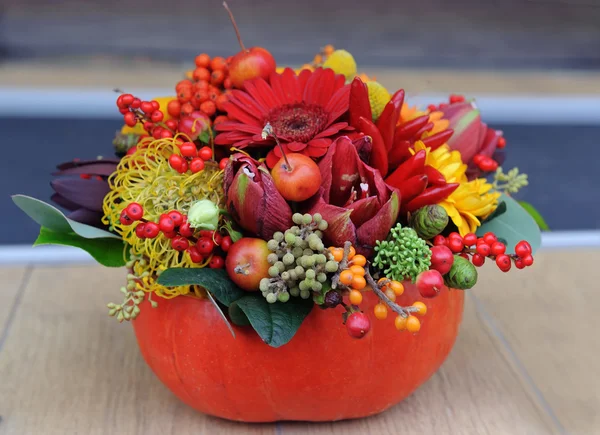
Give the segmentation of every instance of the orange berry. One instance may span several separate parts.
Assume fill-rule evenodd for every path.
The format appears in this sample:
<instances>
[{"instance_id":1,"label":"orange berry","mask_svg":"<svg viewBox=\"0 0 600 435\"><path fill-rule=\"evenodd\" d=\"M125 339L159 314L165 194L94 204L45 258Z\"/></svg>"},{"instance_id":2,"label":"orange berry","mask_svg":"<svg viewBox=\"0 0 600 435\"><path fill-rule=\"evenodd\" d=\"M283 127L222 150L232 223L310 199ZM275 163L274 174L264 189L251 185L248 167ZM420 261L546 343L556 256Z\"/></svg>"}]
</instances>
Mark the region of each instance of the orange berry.
<instances>
[{"instance_id":1,"label":"orange berry","mask_svg":"<svg viewBox=\"0 0 600 435\"><path fill-rule=\"evenodd\" d=\"M200 105L200 110L204 112L206 115L211 116L215 114L216 110L216 106L214 102L209 100L204 102Z\"/></svg>"},{"instance_id":2,"label":"orange berry","mask_svg":"<svg viewBox=\"0 0 600 435\"><path fill-rule=\"evenodd\" d=\"M354 289L360 290L364 289L366 285L366 281L364 277L359 275L353 275L351 286Z\"/></svg>"},{"instance_id":3,"label":"orange berry","mask_svg":"<svg viewBox=\"0 0 600 435\"><path fill-rule=\"evenodd\" d=\"M168 114L174 118L178 118L181 112L181 103L177 100L171 100L167 105L167 110Z\"/></svg>"},{"instance_id":4,"label":"orange berry","mask_svg":"<svg viewBox=\"0 0 600 435\"><path fill-rule=\"evenodd\" d=\"M357 290L352 290L349 295L349 299L352 305L358 305L362 303L363 297L361 292Z\"/></svg>"},{"instance_id":5,"label":"orange berry","mask_svg":"<svg viewBox=\"0 0 600 435\"><path fill-rule=\"evenodd\" d=\"M343 249L334 247L330 247L329 249L335 261L340 262L343 258Z\"/></svg>"},{"instance_id":6,"label":"orange berry","mask_svg":"<svg viewBox=\"0 0 600 435\"><path fill-rule=\"evenodd\" d=\"M323 50L324 54L326 54L328 56L332 54L335 50L333 46L330 44L329 44L325 46Z\"/></svg>"},{"instance_id":7,"label":"orange berry","mask_svg":"<svg viewBox=\"0 0 600 435\"><path fill-rule=\"evenodd\" d=\"M381 286L385 284L386 284L384 287L388 287L387 286L386 282L387 283L389 284L390 281L389 278L385 277L383 277L378 280L378 284Z\"/></svg>"},{"instance_id":8,"label":"orange berry","mask_svg":"<svg viewBox=\"0 0 600 435\"><path fill-rule=\"evenodd\" d=\"M225 72L222 70L215 70L217 71L213 71L210 77L211 84L217 86L222 84L225 79Z\"/></svg>"},{"instance_id":9,"label":"orange berry","mask_svg":"<svg viewBox=\"0 0 600 435\"><path fill-rule=\"evenodd\" d=\"M183 88L178 91L178 95L177 96L179 101L183 104L188 102L192 99L193 95L192 91L192 87L187 87L189 88Z\"/></svg>"},{"instance_id":10,"label":"orange berry","mask_svg":"<svg viewBox=\"0 0 600 435\"><path fill-rule=\"evenodd\" d=\"M195 83L194 82L194 87L196 91L200 91L200 90L204 91L208 91L209 87L209 83L208 80L202 80Z\"/></svg>"},{"instance_id":11,"label":"orange berry","mask_svg":"<svg viewBox=\"0 0 600 435\"><path fill-rule=\"evenodd\" d=\"M228 76L223 82L223 84L224 88L229 89L231 89L233 86L231 79Z\"/></svg>"},{"instance_id":12,"label":"orange berry","mask_svg":"<svg viewBox=\"0 0 600 435\"><path fill-rule=\"evenodd\" d=\"M181 105L181 114L185 115L186 116L192 113L195 109L193 105L189 102L187 102Z\"/></svg>"},{"instance_id":13,"label":"orange berry","mask_svg":"<svg viewBox=\"0 0 600 435\"><path fill-rule=\"evenodd\" d=\"M340 277L340 282L344 285L349 286L352 284L354 275L353 274L350 270L345 270L341 272Z\"/></svg>"},{"instance_id":14,"label":"orange berry","mask_svg":"<svg viewBox=\"0 0 600 435\"><path fill-rule=\"evenodd\" d=\"M387 306L382 303L378 303L380 304L375 305L374 310L375 317L380 320L387 318L388 312Z\"/></svg>"},{"instance_id":15,"label":"orange berry","mask_svg":"<svg viewBox=\"0 0 600 435\"><path fill-rule=\"evenodd\" d=\"M208 92L205 90L199 90L195 93L195 97L199 102L200 104L210 99Z\"/></svg>"},{"instance_id":16,"label":"orange berry","mask_svg":"<svg viewBox=\"0 0 600 435\"><path fill-rule=\"evenodd\" d=\"M207 54L203 53L195 57L195 63L197 67L202 67L207 68L210 66L211 62L210 56Z\"/></svg>"},{"instance_id":17,"label":"orange berry","mask_svg":"<svg viewBox=\"0 0 600 435\"><path fill-rule=\"evenodd\" d=\"M353 265L364 266L365 266L367 261L366 259L367 258L362 255L358 254L353 257L352 262Z\"/></svg>"},{"instance_id":18,"label":"orange berry","mask_svg":"<svg viewBox=\"0 0 600 435\"><path fill-rule=\"evenodd\" d=\"M318 54L314 56L313 63L317 64L321 64L323 61L322 55Z\"/></svg>"},{"instance_id":19,"label":"orange berry","mask_svg":"<svg viewBox=\"0 0 600 435\"><path fill-rule=\"evenodd\" d=\"M388 286L393 290L396 295L397 296L401 296L404 292L404 287L402 283L398 281L391 281Z\"/></svg>"},{"instance_id":20,"label":"orange berry","mask_svg":"<svg viewBox=\"0 0 600 435\"><path fill-rule=\"evenodd\" d=\"M352 260L355 255L356 255L356 251L354 247L352 246L350 246L349 254L348 256L348 260Z\"/></svg>"},{"instance_id":21,"label":"orange berry","mask_svg":"<svg viewBox=\"0 0 600 435\"><path fill-rule=\"evenodd\" d=\"M223 57L217 56L211 60L210 65L212 71L221 70L225 70L227 67L226 61Z\"/></svg>"},{"instance_id":22,"label":"orange berry","mask_svg":"<svg viewBox=\"0 0 600 435\"><path fill-rule=\"evenodd\" d=\"M415 333L419 331L421 327L421 323L418 318L410 314L406 320L406 327L409 332Z\"/></svg>"},{"instance_id":23,"label":"orange berry","mask_svg":"<svg viewBox=\"0 0 600 435\"><path fill-rule=\"evenodd\" d=\"M390 300L394 302L396 299L396 293L391 289L386 287L385 294Z\"/></svg>"},{"instance_id":24,"label":"orange berry","mask_svg":"<svg viewBox=\"0 0 600 435\"><path fill-rule=\"evenodd\" d=\"M354 265L350 267L349 270L351 270L354 275L364 276L365 274L365 270L362 266L358 265Z\"/></svg>"},{"instance_id":25,"label":"orange berry","mask_svg":"<svg viewBox=\"0 0 600 435\"><path fill-rule=\"evenodd\" d=\"M400 315L398 315L395 320L395 327L400 331L402 331L406 329L407 327L407 317L404 317Z\"/></svg>"},{"instance_id":26,"label":"orange berry","mask_svg":"<svg viewBox=\"0 0 600 435\"><path fill-rule=\"evenodd\" d=\"M418 311L415 313L422 316L426 314L427 310L427 309L426 305L422 302L421 301L417 301L412 304L413 307L418 308Z\"/></svg>"},{"instance_id":27,"label":"orange berry","mask_svg":"<svg viewBox=\"0 0 600 435\"><path fill-rule=\"evenodd\" d=\"M192 87L192 83L191 81L186 79L187 80L182 80L177 83L175 87L175 90L178 92L183 89L187 89Z\"/></svg>"},{"instance_id":28,"label":"orange berry","mask_svg":"<svg viewBox=\"0 0 600 435\"><path fill-rule=\"evenodd\" d=\"M204 80L208 81L211 77L211 75L210 71L206 68L200 67L201 68L196 68L193 73L193 79L197 81Z\"/></svg>"}]
</instances>

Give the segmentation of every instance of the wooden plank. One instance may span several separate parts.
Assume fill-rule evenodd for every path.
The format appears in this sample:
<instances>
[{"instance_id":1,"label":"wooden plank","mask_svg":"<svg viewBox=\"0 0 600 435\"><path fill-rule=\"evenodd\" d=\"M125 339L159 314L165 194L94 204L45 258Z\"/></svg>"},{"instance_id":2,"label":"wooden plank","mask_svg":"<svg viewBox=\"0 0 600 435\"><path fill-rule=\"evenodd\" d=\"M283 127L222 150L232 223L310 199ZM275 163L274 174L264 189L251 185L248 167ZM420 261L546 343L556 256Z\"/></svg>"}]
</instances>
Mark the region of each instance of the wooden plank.
<instances>
[{"instance_id":1,"label":"wooden plank","mask_svg":"<svg viewBox=\"0 0 600 435\"><path fill-rule=\"evenodd\" d=\"M120 295L118 290L124 281L125 269L109 270L94 266L35 269L28 284L0 358L0 434L128 434L159 434L238 433L265 434L274 433L274 425L259 425L247 426L206 416L181 403L157 380L144 362L138 350L132 328L126 324L120 324L107 316L105 304L111 301L117 302Z\"/></svg>"},{"instance_id":2,"label":"wooden plank","mask_svg":"<svg viewBox=\"0 0 600 435\"><path fill-rule=\"evenodd\" d=\"M485 279L492 284L476 293L484 308L491 316L514 352L522 363L527 375L531 378L568 433L577 434L600 433L600 341L597 336L600 326L600 317L597 312L600 302L598 265L600 258L600 250L577 250L579 251L542 252L537 256L533 269L504 274L490 266Z\"/></svg>"},{"instance_id":3,"label":"wooden plank","mask_svg":"<svg viewBox=\"0 0 600 435\"><path fill-rule=\"evenodd\" d=\"M0 351L5 340L12 322L11 313L17 308L14 304L18 304L19 300L18 296L27 274L27 269L24 267L1 267L0 272Z\"/></svg>"},{"instance_id":4,"label":"wooden plank","mask_svg":"<svg viewBox=\"0 0 600 435\"><path fill-rule=\"evenodd\" d=\"M498 349L502 345L489 334L479 318L471 301L467 300L465 315L457 343L445 364L429 381L403 402L382 414L361 420L319 424L299 423L281 423L283 434L362 434L366 433L381 434L503 434L538 434L557 433L556 428L532 395L515 374L511 365L504 357L504 352Z\"/></svg>"}]
</instances>

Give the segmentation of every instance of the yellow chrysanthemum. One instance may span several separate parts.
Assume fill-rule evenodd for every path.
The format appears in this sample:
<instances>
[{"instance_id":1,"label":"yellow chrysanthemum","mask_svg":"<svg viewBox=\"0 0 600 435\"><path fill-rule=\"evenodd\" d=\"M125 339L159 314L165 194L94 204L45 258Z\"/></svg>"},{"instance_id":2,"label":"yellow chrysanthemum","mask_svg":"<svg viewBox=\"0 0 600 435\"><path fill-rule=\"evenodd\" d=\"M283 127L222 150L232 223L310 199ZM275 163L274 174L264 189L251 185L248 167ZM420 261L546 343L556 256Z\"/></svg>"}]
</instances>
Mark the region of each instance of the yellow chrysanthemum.
<instances>
[{"instance_id":1,"label":"yellow chrysanthemum","mask_svg":"<svg viewBox=\"0 0 600 435\"><path fill-rule=\"evenodd\" d=\"M383 111L388 102L390 101L391 97L389 93L385 87L379 83L375 81L370 81L366 83L368 90L368 95L372 113L373 121L377 120Z\"/></svg>"},{"instance_id":2,"label":"yellow chrysanthemum","mask_svg":"<svg viewBox=\"0 0 600 435\"><path fill-rule=\"evenodd\" d=\"M168 96L164 97L159 97L152 99L158 102L160 107L159 110L164 114L163 122L168 120L172 118L169 114L167 110L167 106L170 101L176 99L176 96ZM142 135L147 133L144 129L142 124L139 121L134 127L130 127L126 125L122 126L121 133L124 134L133 134Z\"/></svg>"},{"instance_id":3,"label":"yellow chrysanthemum","mask_svg":"<svg viewBox=\"0 0 600 435\"><path fill-rule=\"evenodd\" d=\"M357 66L355 61L352 55L348 51L344 50L336 50L327 57L323 64L323 68L330 68L334 70L337 74L341 74L345 76L347 80L351 80L356 76L357 72Z\"/></svg>"},{"instance_id":4,"label":"yellow chrysanthemum","mask_svg":"<svg viewBox=\"0 0 600 435\"><path fill-rule=\"evenodd\" d=\"M493 186L482 178L468 181L466 174L467 166L463 162L459 151L452 150L445 144L432 151L421 142L417 141L414 146L413 154L421 150L426 150L426 164L438 170L445 178L448 183L460 183L457 189L447 198L439 203L446 211L461 235L476 231L481 224L480 220L490 215L497 207L500 193L492 190Z\"/></svg>"}]
</instances>

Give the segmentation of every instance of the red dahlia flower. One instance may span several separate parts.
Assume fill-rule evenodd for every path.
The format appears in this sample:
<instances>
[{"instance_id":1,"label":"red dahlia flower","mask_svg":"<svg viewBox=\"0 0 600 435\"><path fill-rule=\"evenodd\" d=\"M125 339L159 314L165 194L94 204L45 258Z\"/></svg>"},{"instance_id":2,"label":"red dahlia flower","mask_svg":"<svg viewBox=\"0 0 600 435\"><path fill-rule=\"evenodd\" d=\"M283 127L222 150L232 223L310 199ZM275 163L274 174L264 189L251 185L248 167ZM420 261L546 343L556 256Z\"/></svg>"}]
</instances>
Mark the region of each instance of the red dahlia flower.
<instances>
[{"instance_id":1,"label":"red dahlia flower","mask_svg":"<svg viewBox=\"0 0 600 435\"><path fill-rule=\"evenodd\" d=\"M297 75L290 68L286 68L283 73L270 75L270 84L260 78L244 82L245 90L233 90L230 99L225 105L225 109L231 121L221 123L216 126L216 130L220 132L216 137L215 144L240 148L251 147L267 147L271 148L267 158L267 165L272 168L282 156L279 147L275 147L277 138L286 152L298 152L313 157L320 157L326 154L334 135L348 127L348 123L338 119L347 112L349 105L349 88L343 75L337 75L330 69L318 69L313 72L306 70ZM272 135L263 140L261 133L268 122L272 128Z\"/></svg>"}]
</instances>

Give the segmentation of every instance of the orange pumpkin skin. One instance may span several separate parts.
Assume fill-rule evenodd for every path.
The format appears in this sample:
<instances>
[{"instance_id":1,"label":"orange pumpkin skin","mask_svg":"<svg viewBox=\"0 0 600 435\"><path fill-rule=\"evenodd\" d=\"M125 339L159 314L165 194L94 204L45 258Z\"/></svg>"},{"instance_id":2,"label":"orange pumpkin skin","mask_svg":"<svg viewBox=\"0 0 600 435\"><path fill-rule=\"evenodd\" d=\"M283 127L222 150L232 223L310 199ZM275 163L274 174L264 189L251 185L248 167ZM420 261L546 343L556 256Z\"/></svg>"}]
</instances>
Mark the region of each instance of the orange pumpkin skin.
<instances>
[{"instance_id":1,"label":"orange pumpkin skin","mask_svg":"<svg viewBox=\"0 0 600 435\"><path fill-rule=\"evenodd\" d=\"M422 299L412 284L405 283L406 292L396 301L401 305L409 305L416 300L422 300L429 308L422 320L422 329L416 334L397 331L394 326L395 313L390 312L386 320L375 320L371 308L378 302L372 292L365 293L362 308L370 317L372 328L363 339L353 339L347 333L341 317L342 308L323 310L315 307L290 342L280 348L273 348L264 343L250 327L234 327L237 335L234 339L210 301L181 296L170 300L158 300L158 308L153 309L145 300L140 315L132 322L143 358L158 377L178 398L199 411L230 420L249 422L269 422L285 420L310 421L332 421L364 417L382 412L407 397L436 371L447 357L456 339L463 312L464 294L461 290L444 290L435 299Z\"/></svg>"}]
</instances>

